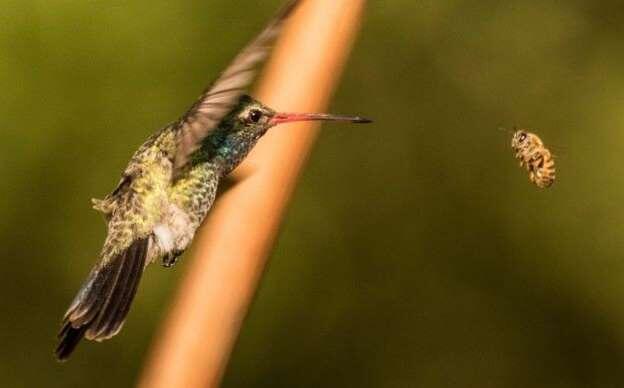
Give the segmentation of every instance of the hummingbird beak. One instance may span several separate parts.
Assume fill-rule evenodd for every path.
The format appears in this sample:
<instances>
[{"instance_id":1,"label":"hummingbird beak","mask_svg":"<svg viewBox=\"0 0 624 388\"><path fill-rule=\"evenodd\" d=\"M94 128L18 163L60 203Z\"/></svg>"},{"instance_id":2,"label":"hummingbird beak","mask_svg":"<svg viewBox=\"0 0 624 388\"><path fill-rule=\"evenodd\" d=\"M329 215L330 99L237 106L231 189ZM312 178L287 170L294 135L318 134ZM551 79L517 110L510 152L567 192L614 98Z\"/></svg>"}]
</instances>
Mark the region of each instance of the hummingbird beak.
<instances>
[{"instance_id":1,"label":"hummingbird beak","mask_svg":"<svg viewBox=\"0 0 624 388\"><path fill-rule=\"evenodd\" d=\"M317 113L276 113L269 121L270 126L274 126L285 123L304 121L338 121L356 123L370 123L373 121L368 119L357 116L347 116L327 114Z\"/></svg>"}]
</instances>

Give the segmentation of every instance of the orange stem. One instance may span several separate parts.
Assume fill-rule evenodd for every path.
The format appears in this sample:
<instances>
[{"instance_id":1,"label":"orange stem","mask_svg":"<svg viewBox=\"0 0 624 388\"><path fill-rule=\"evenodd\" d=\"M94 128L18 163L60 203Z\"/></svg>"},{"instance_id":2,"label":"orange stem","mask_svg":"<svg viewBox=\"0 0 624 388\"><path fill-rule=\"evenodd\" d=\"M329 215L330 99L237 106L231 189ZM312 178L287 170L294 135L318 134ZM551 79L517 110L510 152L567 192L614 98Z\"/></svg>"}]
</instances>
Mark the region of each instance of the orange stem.
<instances>
[{"instance_id":1,"label":"orange stem","mask_svg":"<svg viewBox=\"0 0 624 388\"><path fill-rule=\"evenodd\" d=\"M196 387L215 387L220 384L233 347L271 250L288 201L318 132L318 124L308 122L283 125L272 130L263 138L247 159L233 174L240 182L222 196L217 202L197 235L192 257L187 258L189 267L182 281L169 314L162 326L147 361L138 386L145 388ZM365 0L316 0L304 2L289 21L261 80L256 97L278 111L301 111L318 112L326 109L357 32Z\"/></svg>"}]
</instances>

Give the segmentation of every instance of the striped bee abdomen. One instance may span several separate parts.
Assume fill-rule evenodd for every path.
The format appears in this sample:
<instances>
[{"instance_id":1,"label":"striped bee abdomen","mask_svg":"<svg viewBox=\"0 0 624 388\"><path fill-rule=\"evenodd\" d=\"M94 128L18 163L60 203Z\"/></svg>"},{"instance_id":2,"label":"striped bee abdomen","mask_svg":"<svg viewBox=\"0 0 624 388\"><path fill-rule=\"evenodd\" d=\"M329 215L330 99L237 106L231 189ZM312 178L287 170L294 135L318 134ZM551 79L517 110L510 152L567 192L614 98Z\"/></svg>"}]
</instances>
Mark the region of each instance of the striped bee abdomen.
<instances>
[{"instance_id":1,"label":"striped bee abdomen","mask_svg":"<svg viewBox=\"0 0 624 388\"><path fill-rule=\"evenodd\" d=\"M555 179L555 166L553 157L549 150L544 145L540 138L535 134L522 130L514 132L511 145L515 152L515 156L520 162L520 166L526 168L529 173L529 179L537 186L541 188L546 188L551 186Z\"/></svg>"}]
</instances>

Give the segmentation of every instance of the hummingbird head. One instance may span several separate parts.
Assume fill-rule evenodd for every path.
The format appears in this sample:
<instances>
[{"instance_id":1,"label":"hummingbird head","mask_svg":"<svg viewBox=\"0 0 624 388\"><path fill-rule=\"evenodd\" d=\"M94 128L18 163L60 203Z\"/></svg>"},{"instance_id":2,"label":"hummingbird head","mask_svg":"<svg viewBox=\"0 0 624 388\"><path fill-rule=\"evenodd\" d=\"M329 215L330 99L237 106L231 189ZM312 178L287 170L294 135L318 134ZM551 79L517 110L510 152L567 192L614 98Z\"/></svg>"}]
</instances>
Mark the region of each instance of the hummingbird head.
<instances>
[{"instance_id":1,"label":"hummingbird head","mask_svg":"<svg viewBox=\"0 0 624 388\"><path fill-rule=\"evenodd\" d=\"M311 113L283 113L277 112L249 96L245 95L240 98L237 106L222 123L219 130L208 139L210 146L224 160L223 173L226 174L238 165L264 134L271 128L283 123L302 121L342 121L356 123L370 123L370 120L355 116L345 116Z\"/></svg>"},{"instance_id":2,"label":"hummingbird head","mask_svg":"<svg viewBox=\"0 0 624 388\"><path fill-rule=\"evenodd\" d=\"M275 111L249 96L244 94L241 98L237 107L232 112L233 123L232 130L238 133L244 137L254 141L259 139L271 126L271 119L276 113Z\"/></svg>"},{"instance_id":3,"label":"hummingbird head","mask_svg":"<svg viewBox=\"0 0 624 388\"><path fill-rule=\"evenodd\" d=\"M240 100L238 107L234 110L233 114L237 123L234 127L241 131L246 132L254 138L257 139L263 135L272 127L285 123L301 121L339 121L355 123L370 123L371 120L356 116L347 116L318 113L293 113L277 112L267 106L247 95L243 95Z\"/></svg>"}]
</instances>

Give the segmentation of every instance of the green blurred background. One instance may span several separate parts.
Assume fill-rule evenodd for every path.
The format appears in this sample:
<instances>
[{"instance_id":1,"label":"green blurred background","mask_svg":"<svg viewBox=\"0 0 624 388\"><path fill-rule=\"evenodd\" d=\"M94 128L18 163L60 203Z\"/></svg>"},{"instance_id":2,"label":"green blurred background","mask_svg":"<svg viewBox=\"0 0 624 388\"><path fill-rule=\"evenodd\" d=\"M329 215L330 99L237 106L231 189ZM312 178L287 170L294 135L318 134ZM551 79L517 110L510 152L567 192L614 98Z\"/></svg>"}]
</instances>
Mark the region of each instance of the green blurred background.
<instances>
[{"instance_id":1,"label":"green blurred background","mask_svg":"<svg viewBox=\"0 0 624 388\"><path fill-rule=\"evenodd\" d=\"M624 387L624 231L624 168L621 145L624 141L624 9L619 1L370 0L362 32L330 110L334 112L363 114L376 120L366 127L329 126L324 130L298 188L277 245L225 377L224 387ZM103 344L82 344L68 364L57 364L52 354L61 316L94 261L105 233L102 218L90 208L89 199L109 193L134 149L151 133L183 112L203 88L280 5L281 1L223 0L146 1L0 0L0 124L2 128L0 238L3 254L0 321L0 385L4 387L130 386L136 381L153 335L189 262L182 261L172 270L150 267L122 334ZM497 127L532 127L557 155L558 182L544 192L531 185L512 157L508 135Z\"/></svg>"}]
</instances>

